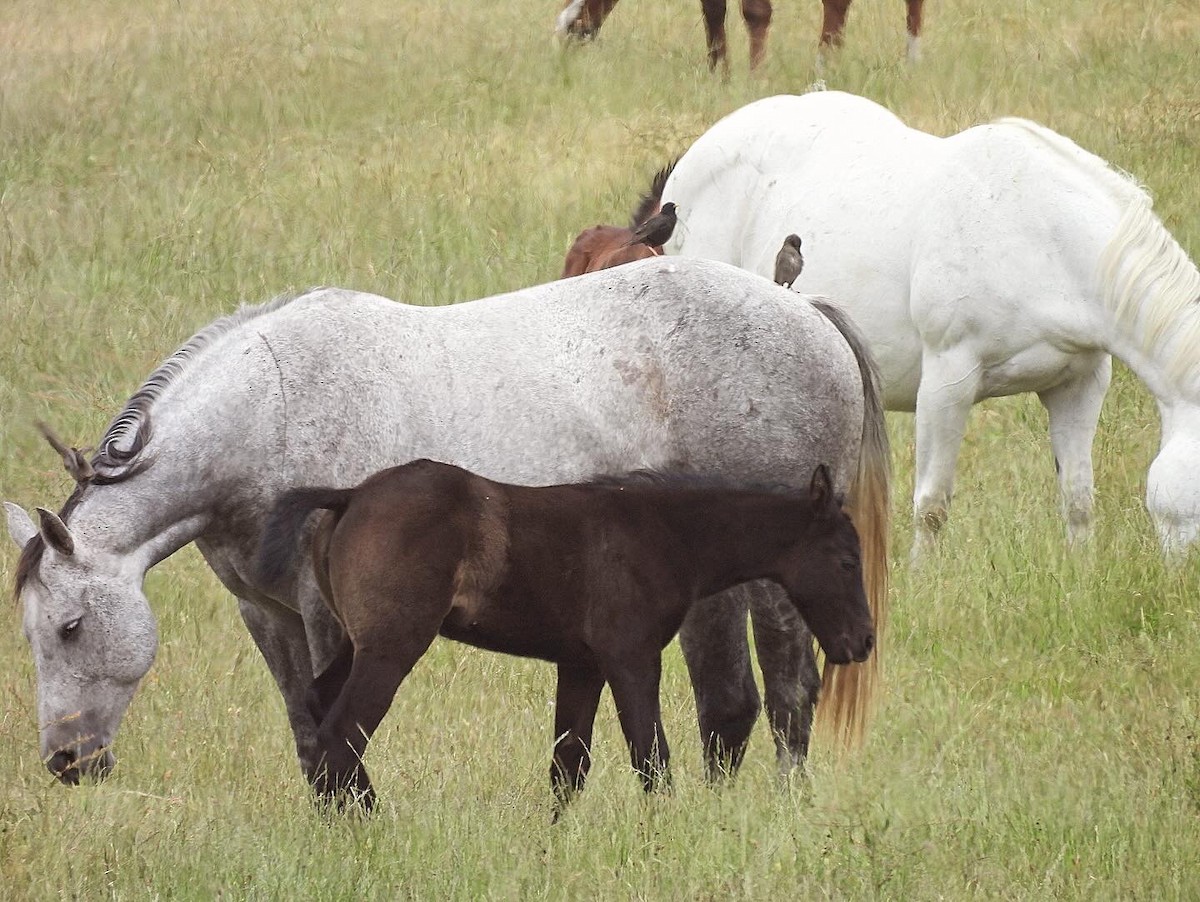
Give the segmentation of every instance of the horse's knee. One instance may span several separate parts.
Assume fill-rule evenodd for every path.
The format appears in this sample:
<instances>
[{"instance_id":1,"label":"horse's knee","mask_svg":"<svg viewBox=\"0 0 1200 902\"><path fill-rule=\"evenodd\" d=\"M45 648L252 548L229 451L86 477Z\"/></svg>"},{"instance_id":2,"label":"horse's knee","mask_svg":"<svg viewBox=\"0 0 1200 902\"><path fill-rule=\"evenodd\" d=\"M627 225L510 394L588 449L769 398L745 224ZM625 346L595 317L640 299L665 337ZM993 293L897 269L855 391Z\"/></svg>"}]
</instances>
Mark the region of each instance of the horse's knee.
<instances>
[{"instance_id":1,"label":"horse's knee","mask_svg":"<svg viewBox=\"0 0 1200 902\"><path fill-rule=\"evenodd\" d=\"M772 17L772 5L770 0L742 0L741 6L743 18L752 34L756 32L764 32L769 28Z\"/></svg>"}]
</instances>

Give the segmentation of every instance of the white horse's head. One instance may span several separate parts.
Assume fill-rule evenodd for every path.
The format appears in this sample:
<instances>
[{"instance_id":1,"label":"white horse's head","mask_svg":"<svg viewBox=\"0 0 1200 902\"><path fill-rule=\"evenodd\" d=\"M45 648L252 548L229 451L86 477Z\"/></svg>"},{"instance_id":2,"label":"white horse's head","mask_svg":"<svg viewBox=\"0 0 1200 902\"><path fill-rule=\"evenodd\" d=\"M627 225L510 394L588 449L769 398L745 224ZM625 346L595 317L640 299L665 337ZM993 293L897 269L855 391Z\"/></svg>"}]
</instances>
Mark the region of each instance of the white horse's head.
<instances>
[{"instance_id":1,"label":"white horse's head","mask_svg":"<svg viewBox=\"0 0 1200 902\"><path fill-rule=\"evenodd\" d=\"M23 626L35 661L41 755L50 770L65 783L77 783L82 775L104 776L116 762L109 748L136 688L155 658L157 643L156 621L141 588L144 571L128 558L89 548L86 541L72 533L61 517L39 507L39 525L19 506L5 501L9 533L22 552L16 578L24 611Z\"/></svg>"},{"instance_id":2,"label":"white horse's head","mask_svg":"<svg viewBox=\"0 0 1200 902\"><path fill-rule=\"evenodd\" d=\"M1200 440L1178 433L1164 441L1159 453L1148 471L1146 503L1156 528L1164 554L1169 558L1180 558L1200 537L1200 470L1196 469L1200 457Z\"/></svg>"}]
</instances>

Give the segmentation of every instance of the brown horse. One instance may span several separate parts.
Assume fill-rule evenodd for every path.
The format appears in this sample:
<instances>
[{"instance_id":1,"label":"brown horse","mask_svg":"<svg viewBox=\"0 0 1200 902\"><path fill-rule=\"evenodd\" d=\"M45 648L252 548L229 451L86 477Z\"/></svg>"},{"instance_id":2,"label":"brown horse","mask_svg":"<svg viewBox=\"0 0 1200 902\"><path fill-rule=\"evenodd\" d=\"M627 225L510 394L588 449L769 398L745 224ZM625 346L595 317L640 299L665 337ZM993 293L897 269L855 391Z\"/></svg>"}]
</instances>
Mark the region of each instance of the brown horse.
<instances>
[{"instance_id":1,"label":"brown horse","mask_svg":"<svg viewBox=\"0 0 1200 902\"><path fill-rule=\"evenodd\" d=\"M630 226L598 225L581 231L568 250L560 279L600 270L662 254L662 246L652 247L641 244L630 245L634 230L660 211L665 183L676 163L672 162L656 173L647 192L642 195L632 216Z\"/></svg>"},{"instance_id":2,"label":"brown horse","mask_svg":"<svg viewBox=\"0 0 1200 902\"><path fill-rule=\"evenodd\" d=\"M765 578L781 585L831 661L837 664L865 661L876 639L864 589L858 536L823 464L815 470L807 494L781 489L735 489L684 477L645 472L579 484L534 488L497 483L447 464L420 460L379 472L353 489L296 489L282 495L263 534L259 565L268 584L288 572L307 518L316 509L326 510L312 541L314 568L324 598L348 636L335 662L316 679L312 709L327 711L317 734L322 760L308 775L320 799L342 805L357 799L369 811L375 796L361 757L405 677L439 634L480 648L554 662L558 677L551 776L556 816L587 779L594 716L604 684L610 685L633 765L648 792L668 781L669 748L661 723L659 691L662 652L695 602L743 582Z\"/></svg>"},{"instance_id":3,"label":"brown horse","mask_svg":"<svg viewBox=\"0 0 1200 902\"><path fill-rule=\"evenodd\" d=\"M594 38L608 15L616 5L617 0L566 0L555 29L560 36L584 40ZM741 9L750 37L750 69L756 68L764 58L767 35L772 17L772 0L741 0ZM727 0L701 0L707 38L709 66L714 70L719 63L727 70L725 19ZM824 12L819 47L823 50L842 46L845 21L852 0L822 0ZM908 55L911 62L919 58L919 44L924 0L905 0L907 7Z\"/></svg>"}]
</instances>

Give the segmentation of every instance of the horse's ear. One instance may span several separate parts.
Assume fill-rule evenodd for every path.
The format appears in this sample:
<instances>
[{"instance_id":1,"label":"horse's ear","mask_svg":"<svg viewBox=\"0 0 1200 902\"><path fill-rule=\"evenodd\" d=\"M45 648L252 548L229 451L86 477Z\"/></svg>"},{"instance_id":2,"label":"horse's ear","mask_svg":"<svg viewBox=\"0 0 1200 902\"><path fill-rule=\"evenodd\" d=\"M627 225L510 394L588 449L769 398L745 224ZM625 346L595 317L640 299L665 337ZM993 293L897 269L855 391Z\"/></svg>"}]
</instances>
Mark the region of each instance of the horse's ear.
<instances>
[{"instance_id":1,"label":"horse's ear","mask_svg":"<svg viewBox=\"0 0 1200 902\"><path fill-rule=\"evenodd\" d=\"M831 511L836 505L834 491L829 471L826 465L823 463L818 465L814 471L810 485L810 499L815 510L822 515Z\"/></svg>"},{"instance_id":2,"label":"horse's ear","mask_svg":"<svg viewBox=\"0 0 1200 902\"><path fill-rule=\"evenodd\" d=\"M7 516L8 531L13 540L20 549L24 549L28 542L36 535L38 531L32 520L24 509L14 503L5 501L4 506Z\"/></svg>"},{"instance_id":3,"label":"horse's ear","mask_svg":"<svg viewBox=\"0 0 1200 902\"><path fill-rule=\"evenodd\" d=\"M47 424L39 421L36 425L48 442L62 458L66 470L78 484L85 484L91 481L95 474L85 452L73 447L69 447L57 437Z\"/></svg>"},{"instance_id":4,"label":"horse's ear","mask_svg":"<svg viewBox=\"0 0 1200 902\"><path fill-rule=\"evenodd\" d=\"M40 532L46 544L65 557L73 554L75 546L74 540L69 530L63 521L54 513L44 508L38 507L36 511L40 521Z\"/></svg>"}]
</instances>

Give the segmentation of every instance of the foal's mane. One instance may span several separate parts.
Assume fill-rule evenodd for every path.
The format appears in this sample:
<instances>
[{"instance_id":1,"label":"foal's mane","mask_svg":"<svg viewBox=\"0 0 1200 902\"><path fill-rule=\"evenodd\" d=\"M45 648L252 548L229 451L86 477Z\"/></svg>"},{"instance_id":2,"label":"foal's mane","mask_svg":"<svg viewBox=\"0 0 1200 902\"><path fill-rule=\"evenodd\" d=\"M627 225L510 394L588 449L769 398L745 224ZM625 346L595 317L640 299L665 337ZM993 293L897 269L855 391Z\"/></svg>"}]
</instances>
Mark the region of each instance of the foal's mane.
<instances>
[{"instance_id":1,"label":"foal's mane","mask_svg":"<svg viewBox=\"0 0 1200 902\"><path fill-rule=\"evenodd\" d=\"M631 228L635 229L647 221L660 207L665 184L680 159L676 158L658 171L653 178L649 188L640 198L631 220Z\"/></svg>"},{"instance_id":2,"label":"foal's mane","mask_svg":"<svg viewBox=\"0 0 1200 902\"><path fill-rule=\"evenodd\" d=\"M210 346L219 337L250 321L279 309L304 293L283 294L259 305L243 305L236 311L209 324L190 338L155 369L108 426L91 461L94 474L86 481L78 482L58 514L64 523L81 501L86 490L92 485L103 485L123 481L143 471L153 463L154 457L141 455L150 439L151 423L150 408L168 386L172 384L186 368L186 364ZM44 554L45 544L40 532L27 542L21 553L15 572L14 595L18 597L24 585L37 569Z\"/></svg>"},{"instance_id":3,"label":"foal's mane","mask_svg":"<svg viewBox=\"0 0 1200 902\"><path fill-rule=\"evenodd\" d=\"M1154 213L1152 196L1135 178L1055 132L1025 119L999 119L998 124L1020 129L1066 159L1092 174L1099 183L1125 205L1118 227L1100 256L1096 279L1100 295L1119 326L1133 336L1144 354L1159 361L1172 385L1195 388L1200 379L1200 271Z\"/></svg>"},{"instance_id":4,"label":"foal's mane","mask_svg":"<svg viewBox=\"0 0 1200 902\"><path fill-rule=\"evenodd\" d=\"M781 483L746 483L717 475L697 473L689 470L675 470L647 468L616 474L599 474L586 481L585 485L609 488L652 488L739 491L751 493L764 493L796 498L807 497L806 490Z\"/></svg>"}]
</instances>

